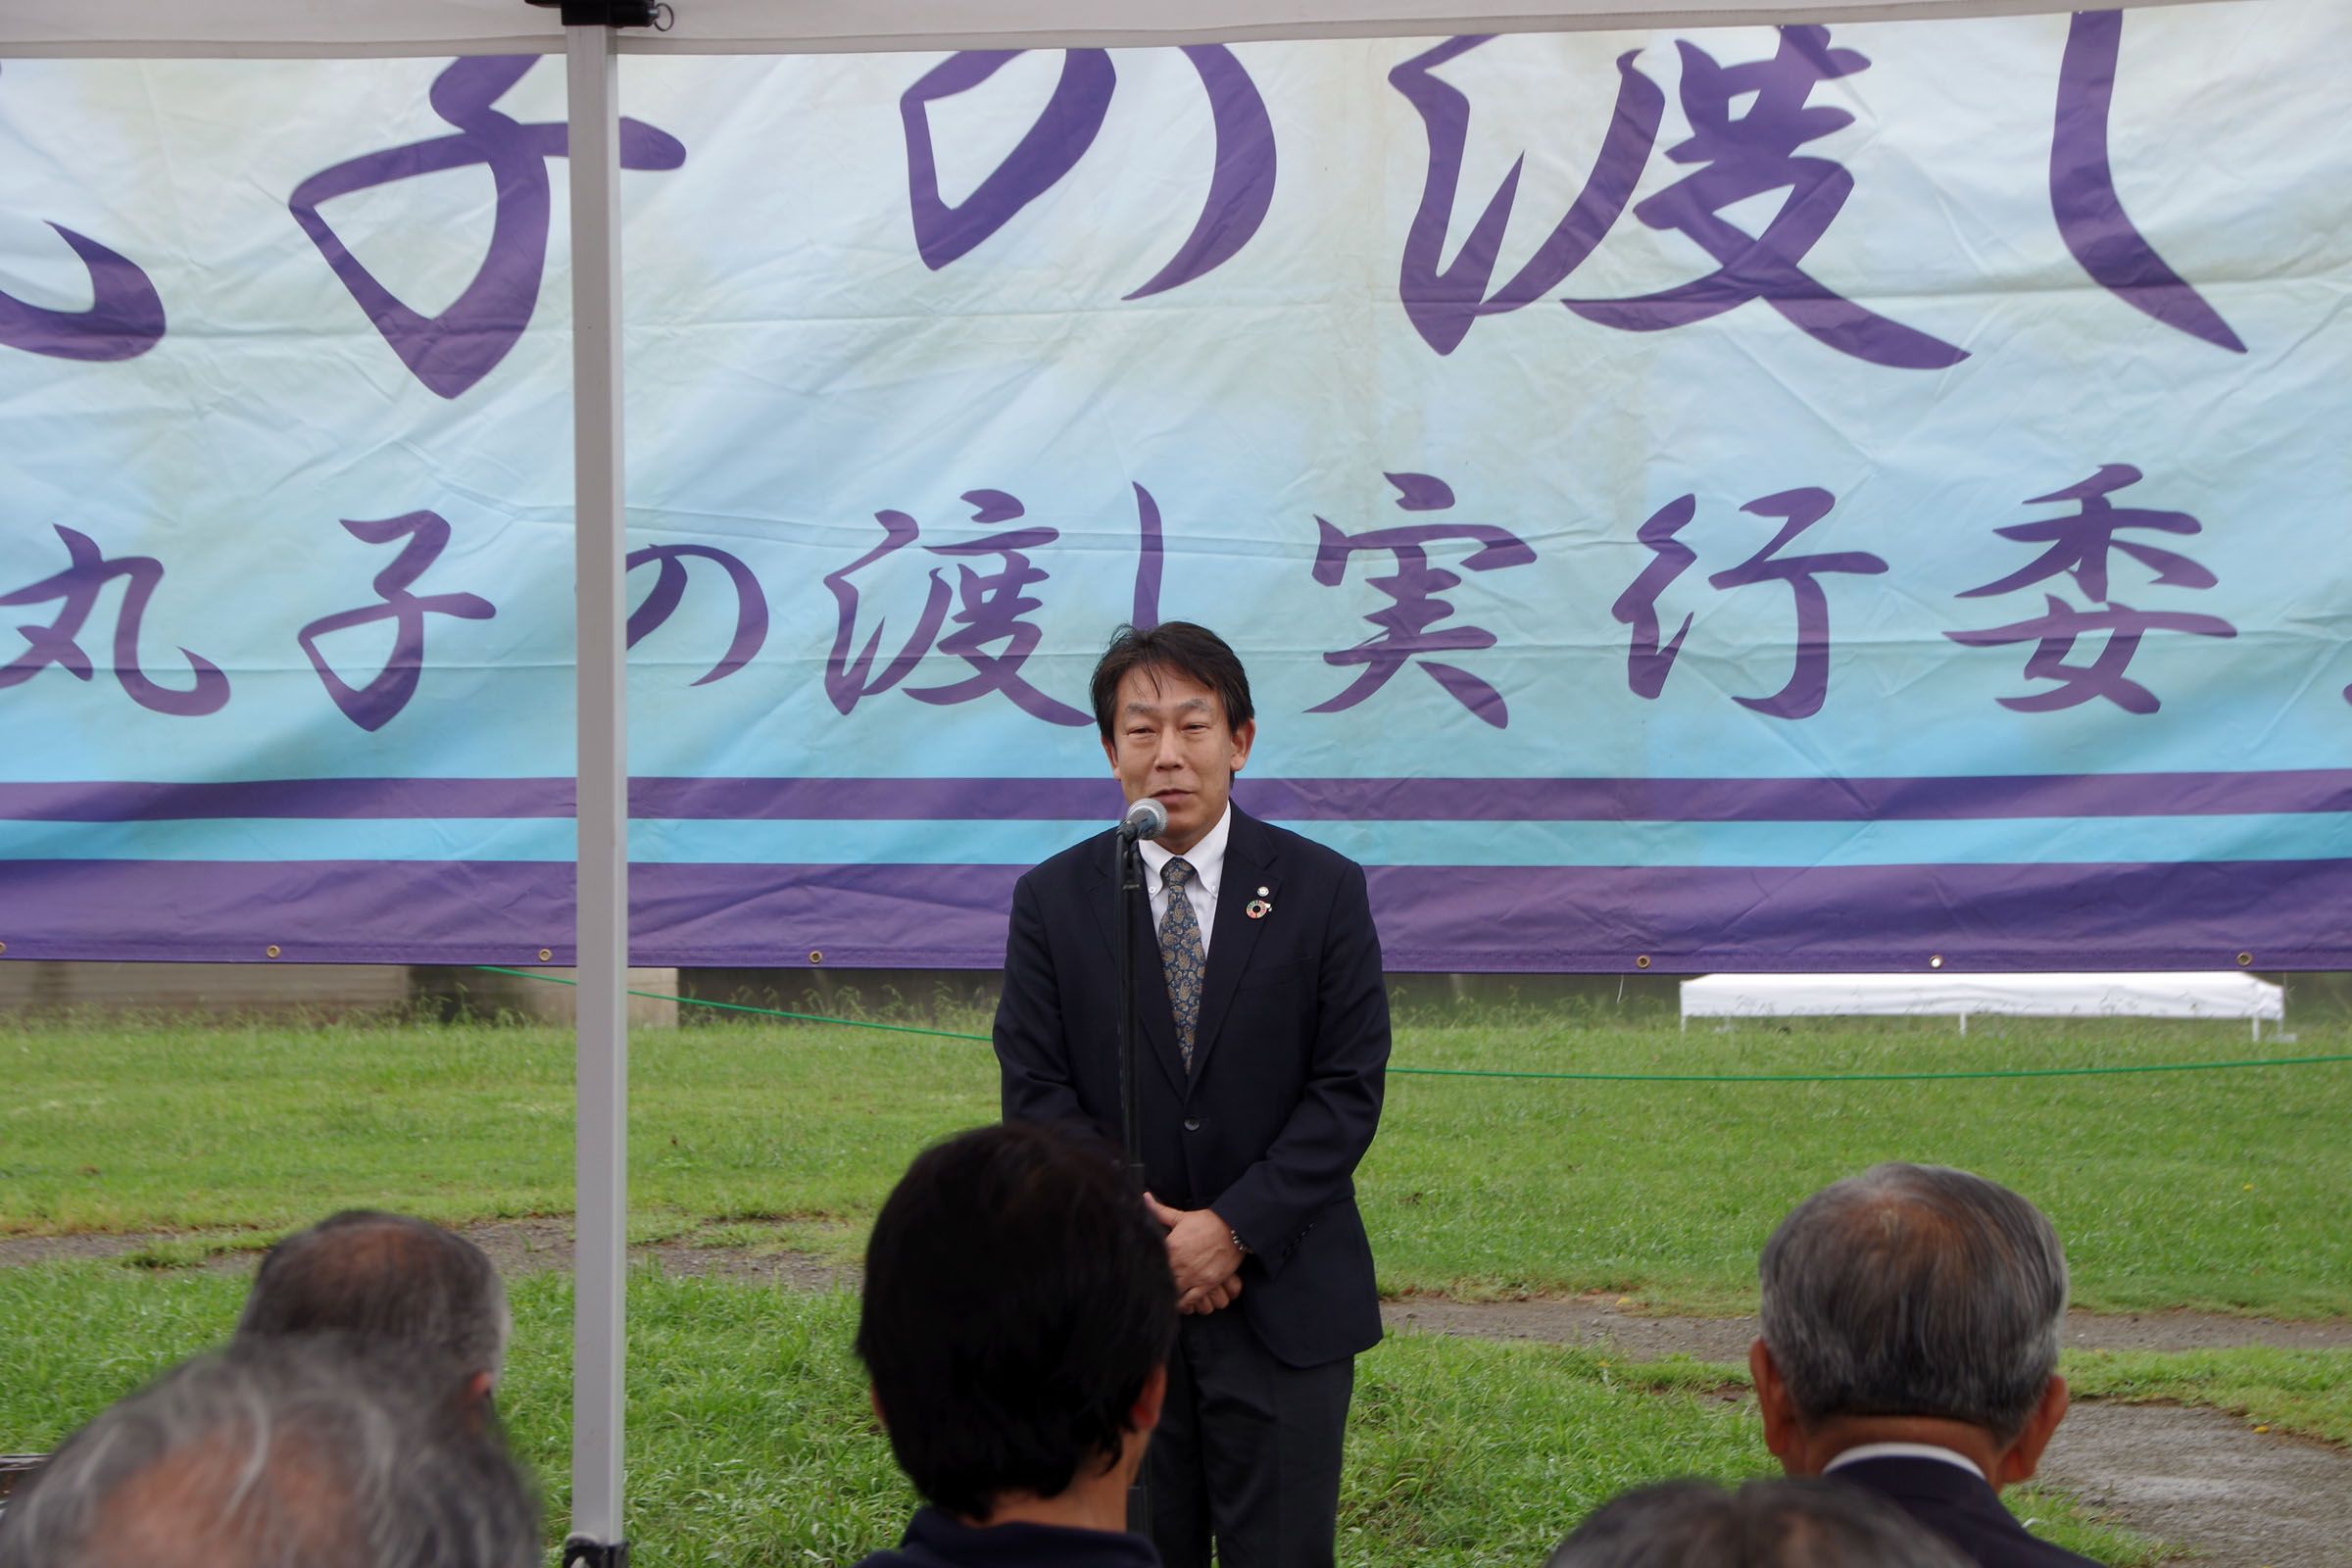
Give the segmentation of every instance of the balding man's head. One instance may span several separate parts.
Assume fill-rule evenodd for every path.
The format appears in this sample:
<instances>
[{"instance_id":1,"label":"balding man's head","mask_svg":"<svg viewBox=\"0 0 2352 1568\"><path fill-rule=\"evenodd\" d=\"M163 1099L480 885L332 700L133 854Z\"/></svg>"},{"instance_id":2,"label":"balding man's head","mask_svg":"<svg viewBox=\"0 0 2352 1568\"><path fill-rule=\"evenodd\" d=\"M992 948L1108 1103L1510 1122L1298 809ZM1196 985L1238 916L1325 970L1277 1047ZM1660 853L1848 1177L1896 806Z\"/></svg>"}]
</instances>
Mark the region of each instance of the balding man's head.
<instances>
[{"instance_id":1,"label":"balding man's head","mask_svg":"<svg viewBox=\"0 0 2352 1568\"><path fill-rule=\"evenodd\" d=\"M265 1256L235 1333L240 1341L318 1333L345 1334L361 1342L412 1345L444 1358L461 1378L494 1382L501 1368L510 1322L503 1286L490 1260L472 1244L447 1230L408 1216L369 1210L347 1210L281 1241Z\"/></svg>"},{"instance_id":2,"label":"balding man's head","mask_svg":"<svg viewBox=\"0 0 2352 1568\"><path fill-rule=\"evenodd\" d=\"M1760 1264L1762 1339L1799 1415L1809 1423L1833 1417L1930 1417L1983 1429L2004 1442L2021 1432L2045 1396L2056 1363L2069 1285L2063 1251L2053 1227L2035 1207L2013 1192L1965 1171L1889 1162L1826 1188L1797 1206L1779 1226L1765 1248Z\"/></svg>"},{"instance_id":3,"label":"balding man's head","mask_svg":"<svg viewBox=\"0 0 2352 1568\"><path fill-rule=\"evenodd\" d=\"M539 1560L536 1505L494 1427L463 1419L429 1389L441 1359L404 1348L367 1350L336 1336L253 1343L183 1364L106 1411L62 1446L0 1516L0 1568L532 1568Z\"/></svg>"},{"instance_id":4,"label":"balding man's head","mask_svg":"<svg viewBox=\"0 0 2352 1568\"><path fill-rule=\"evenodd\" d=\"M1734 1493L1703 1479L1662 1482L1623 1494L1597 1510L1555 1550L1545 1568L1971 1568L1968 1558L1886 1502L1840 1482L1813 1480L1751 1481Z\"/></svg>"}]
</instances>

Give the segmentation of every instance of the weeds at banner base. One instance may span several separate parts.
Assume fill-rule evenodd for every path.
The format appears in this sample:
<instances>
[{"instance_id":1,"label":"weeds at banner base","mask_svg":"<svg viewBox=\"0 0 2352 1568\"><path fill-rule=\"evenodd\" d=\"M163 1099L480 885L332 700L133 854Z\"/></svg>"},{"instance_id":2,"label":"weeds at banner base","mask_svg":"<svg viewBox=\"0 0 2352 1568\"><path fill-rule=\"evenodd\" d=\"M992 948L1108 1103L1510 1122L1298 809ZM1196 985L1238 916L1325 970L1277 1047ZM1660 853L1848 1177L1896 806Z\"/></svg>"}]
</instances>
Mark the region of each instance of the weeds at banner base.
<instances>
[{"instance_id":1,"label":"weeds at banner base","mask_svg":"<svg viewBox=\"0 0 2352 1568\"><path fill-rule=\"evenodd\" d=\"M1963 1164L2017 1186L2047 1207L2067 1239L2082 1305L2107 1310L2186 1306L2292 1317L2352 1316L2352 1242L2333 1221L2352 1197L2339 1132L2352 1116L2352 1067L2052 1079L1793 1085L1596 1084L1398 1077L1360 1189L1388 1287L1468 1296L1606 1289L1656 1310L1749 1309L1755 1250L1787 1205L1822 1182L1888 1156ZM569 1209L571 1037L560 1030L486 1025L146 1027L84 1023L0 1029L0 1062L15 1093L0 1116L0 1231L201 1231L127 1259L0 1270L0 1449L38 1449L168 1361L225 1333L244 1280L173 1267L358 1202L407 1208L454 1223ZM1341 1549L1350 1564L1534 1562L1588 1507L1627 1484L1692 1469L1728 1477L1769 1470L1738 1368L1614 1360L1606 1352L1402 1336L1362 1360ZM893 1539L909 1504L847 1355L851 1299L639 1272L632 1284L630 1529L644 1562L838 1563ZM633 1042L632 1237L802 1246L853 1258L876 1203L916 1147L996 1113L993 1063L984 1045L844 1029L730 1024L643 1033ZM1945 1023L1743 1025L1726 1034L1563 1020L1559 1013L1498 1012L1476 1024L1400 1030L1398 1063L1499 1070L1871 1071L2192 1060L2244 1053L2228 1026L2014 1023L1958 1038ZM2212 1403L2279 1426L2352 1442L2352 1351L2071 1355L2066 1369L2083 1395ZM541 1275L516 1282L516 1347L503 1405L562 1519L568 1403L568 1281ZM2146 1550L2047 1496L2016 1499L2057 1538L2118 1564L2152 1561ZM2349 1030L2301 1023L2289 1054L2342 1051Z\"/></svg>"}]
</instances>

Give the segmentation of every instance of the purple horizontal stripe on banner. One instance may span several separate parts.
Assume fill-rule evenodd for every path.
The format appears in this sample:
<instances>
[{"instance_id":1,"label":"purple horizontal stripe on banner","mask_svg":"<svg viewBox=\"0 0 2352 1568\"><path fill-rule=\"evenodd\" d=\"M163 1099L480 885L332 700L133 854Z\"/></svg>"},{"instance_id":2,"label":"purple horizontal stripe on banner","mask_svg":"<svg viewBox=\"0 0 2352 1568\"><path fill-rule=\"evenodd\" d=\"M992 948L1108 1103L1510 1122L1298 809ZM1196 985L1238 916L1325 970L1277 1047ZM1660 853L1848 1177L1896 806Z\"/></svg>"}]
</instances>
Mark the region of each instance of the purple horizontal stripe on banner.
<instances>
[{"instance_id":1,"label":"purple horizontal stripe on banner","mask_svg":"<svg viewBox=\"0 0 2352 1568\"><path fill-rule=\"evenodd\" d=\"M446 778L290 779L197 783L112 782L0 783L0 820L100 821L293 818L321 819L417 818L426 819L570 817L573 813L574 780L563 777L499 779Z\"/></svg>"},{"instance_id":2,"label":"purple horizontal stripe on banner","mask_svg":"<svg viewBox=\"0 0 2352 1568\"><path fill-rule=\"evenodd\" d=\"M1260 816L1286 821L1838 821L2305 813L2352 811L2352 769L1857 779L1239 779L1236 800ZM565 818L572 813L573 780L556 779L322 779L186 784L122 782L0 784L0 820L105 821L215 818ZM638 817L717 820L1102 820L1114 818L1121 803L1114 783L1105 778L792 779L639 777L631 782L632 814Z\"/></svg>"},{"instance_id":3,"label":"purple horizontal stripe on banner","mask_svg":"<svg viewBox=\"0 0 2352 1568\"><path fill-rule=\"evenodd\" d=\"M570 963L575 931L572 865L554 862L0 860L0 962L42 958L266 962L273 946L280 961L386 963L537 963L544 948L556 962Z\"/></svg>"},{"instance_id":4,"label":"purple horizontal stripe on banner","mask_svg":"<svg viewBox=\"0 0 2352 1568\"><path fill-rule=\"evenodd\" d=\"M2260 772L1965 776L1914 778L1247 780L1237 781L1237 799L1256 813L1282 820L1357 820L1838 821L2330 812L2352 810L2352 770L2308 769Z\"/></svg>"},{"instance_id":5,"label":"purple horizontal stripe on banner","mask_svg":"<svg viewBox=\"0 0 2352 1568\"><path fill-rule=\"evenodd\" d=\"M1093 778L712 778L638 777L631 781L631 815L644 818L745 820L1009 820L1116 821L1125 802L1117 784L1106 774Z\"/></svg>"},{"instance_id":6,"label":"purple horizontal stripe on banner","mask_svg":"<svg viewBox=\"0 0 2352 1568\"><path fill-rule=\"evenodd\" d=\"M2338 912L2352 905L2352 860L2198 862L2171 865L1984 865L1777 868L1371 867L1370 885L1391 970L1621 971L1647 956L1650 971L1925 971L1934 956L1957 972L2238 968L2292 970L2352 968L2352 938ZM285 961L507 964L571 961L571 868L545 863L0 861L0 962L47 958L260 961L272 944ZM995 968L1017 866L645 864L632 871L636 963L721 966L846 966Z\"/></svg>"}]
</instances>

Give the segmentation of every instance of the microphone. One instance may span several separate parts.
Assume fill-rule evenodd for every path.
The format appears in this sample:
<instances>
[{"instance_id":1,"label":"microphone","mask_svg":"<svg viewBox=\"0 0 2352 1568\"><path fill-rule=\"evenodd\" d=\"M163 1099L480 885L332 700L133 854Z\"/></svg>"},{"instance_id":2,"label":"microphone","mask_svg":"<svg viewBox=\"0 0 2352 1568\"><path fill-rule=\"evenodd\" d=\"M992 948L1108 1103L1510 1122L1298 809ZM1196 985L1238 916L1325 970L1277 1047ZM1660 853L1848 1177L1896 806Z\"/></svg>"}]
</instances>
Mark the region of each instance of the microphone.
<instances>
[{"instance_id":1,"label":"microphone","mask_svg":"<svg viewBox=\"0 0 2352 1568\"><path fill-rule=\"evenodd\" d=\"M1168 811L1157 800L1145 796L1129 806L1117 828L1122 841L1151 840L1158 838L1167 828Z\"/></svg>"}]
</instances>

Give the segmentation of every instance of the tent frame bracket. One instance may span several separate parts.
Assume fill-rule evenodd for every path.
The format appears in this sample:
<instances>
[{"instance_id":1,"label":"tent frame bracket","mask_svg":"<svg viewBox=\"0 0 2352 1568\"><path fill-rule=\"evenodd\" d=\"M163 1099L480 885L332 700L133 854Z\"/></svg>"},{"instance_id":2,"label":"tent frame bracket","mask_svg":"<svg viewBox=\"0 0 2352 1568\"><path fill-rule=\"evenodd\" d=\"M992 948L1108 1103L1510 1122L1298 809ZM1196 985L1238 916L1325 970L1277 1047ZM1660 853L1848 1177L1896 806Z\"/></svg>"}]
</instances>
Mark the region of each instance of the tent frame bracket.
<instances>
[{"instance_id":1,"label":"tent frame bracket","mask_svg":"<svg viewBox=\"0 0 2352 1568\"><path fill-rule=\"evenodd\" d=\"M670 7L660 0L525 0L532 7L558 9L563 26L642 27L667 30Z\"/></svg>"}]
</instances>

